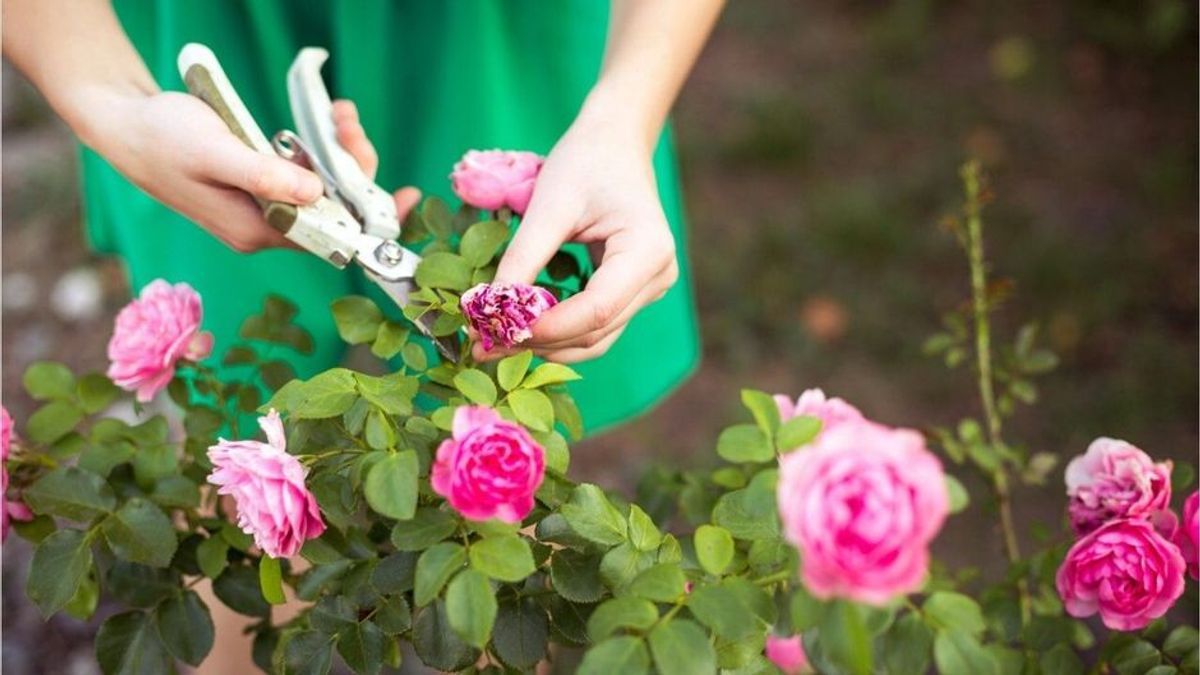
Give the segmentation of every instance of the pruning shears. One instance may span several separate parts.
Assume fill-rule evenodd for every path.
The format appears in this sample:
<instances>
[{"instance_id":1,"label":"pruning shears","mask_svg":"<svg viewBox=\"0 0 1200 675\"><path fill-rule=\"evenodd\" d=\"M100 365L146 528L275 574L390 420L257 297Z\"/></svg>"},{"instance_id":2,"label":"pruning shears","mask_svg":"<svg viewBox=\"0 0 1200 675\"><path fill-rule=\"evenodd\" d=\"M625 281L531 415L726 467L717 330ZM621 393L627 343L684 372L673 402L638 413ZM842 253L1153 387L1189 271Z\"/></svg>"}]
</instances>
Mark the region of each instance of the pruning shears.
<instances>
[{"instance_id":1,"label":"pruning shears","mask_svg":"<svg viewBox=\"0 0 1200 675\"><path fill-rule=\"evenodd\" d=\"M290 107L297 132L281 130L268 140L233 87L214 53L204 45L192 43L185 45L178 55L178 69L189 92L209 105L237 137L254 150L286 159L318 173L324 185L324 195L311 204L299 206L283 202L258 200L267 222L290 240L340 269L353 262L401 308L407 306L411 294L419 290L414 276L421 257L396 241L402 229L392 194L375 184L336 139L331 100L319 72L329 55L325 49L313 47L302 48L288 70L287 81ZM442 337L433 334L434 312L427 312L413 322L422 333L431 338L440 354L452 362L458 360L458 333Z\"/></svg>"}]
</instances>

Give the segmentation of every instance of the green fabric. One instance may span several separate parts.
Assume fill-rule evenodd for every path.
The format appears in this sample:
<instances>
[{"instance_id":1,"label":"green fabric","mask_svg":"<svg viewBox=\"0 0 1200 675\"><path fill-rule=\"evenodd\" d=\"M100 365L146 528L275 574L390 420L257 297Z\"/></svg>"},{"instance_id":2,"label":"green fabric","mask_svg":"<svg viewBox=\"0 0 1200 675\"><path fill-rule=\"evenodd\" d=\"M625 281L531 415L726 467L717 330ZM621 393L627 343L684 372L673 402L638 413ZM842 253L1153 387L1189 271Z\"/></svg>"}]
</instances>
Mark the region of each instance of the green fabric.
<instances>
[{"instance_id":1,"label":"green fabric","mask_svg":"<svg viewBox=\"0 0 1200 675\"><path fill-rule=\"evenodd\" d=\"M412 184L455 203L447 176L452 165L467 149L506 148L547 152L569 125L598 72L605 39L607 3L596 0L541 1L448 0L443 2L371 0L116 0L115 5L123 25L163 88L183 90L174 62L181 45L195 40L212 48L266 134L291 126L285 86L285 73L299 47L320 44L332 52L324 73L333 96L353 99L381 158L378 182L386 188ZM151 199L86 149L83 158L86 213L91 240L99 250L118 254L126 261L135 290L156 278L192 283L206 301L205 327L215 334L218 346L231 343L241 319L259 309L266 293L280 293L301 305L300 322L315 338L318 353L294 362L302 376L336 365L343 351L327 308L331 300L349 293L372 293L382 306L389 304L358 271L340 271L304 252L272 251L246 256L231 251L194 224ZM688 376L698 362L699 350L687 261L681 257L681 280L663 299L639 313L606 356L577 366L585 378L572 388L589 430L595 432L645 411ZM687 249L672 140L665 132L654 155L660 193L681 252Z\"/></svg>"}]
</instances>

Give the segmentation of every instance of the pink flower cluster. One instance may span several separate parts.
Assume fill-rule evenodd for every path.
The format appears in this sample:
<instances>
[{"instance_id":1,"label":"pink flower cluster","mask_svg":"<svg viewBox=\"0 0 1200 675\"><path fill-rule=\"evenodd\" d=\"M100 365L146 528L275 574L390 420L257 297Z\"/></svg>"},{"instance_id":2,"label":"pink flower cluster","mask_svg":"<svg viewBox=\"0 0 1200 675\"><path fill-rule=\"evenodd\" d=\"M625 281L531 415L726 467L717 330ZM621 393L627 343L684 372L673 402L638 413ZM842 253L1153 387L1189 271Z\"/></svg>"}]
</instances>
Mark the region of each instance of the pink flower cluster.
<instances>
[{"instance_id":1,"label":"pink flower cluster","mask_svg":"<svg viewBox=\"0 0 1200 675\"><path fill-rule=\"evenodd\" d=\"M207 481L218 487L218 494L232 496L237 506L239 527L254 538L256 544L268 555L275 558L287 558L295 555L306 540L321 536L325 528L316 500L305 485L307 471L296 458L286 452L286 439L282 423L276 411L272 410L259 423L269 442L220 440L218 444L209 448L208 456L214 468Z\"/></svg>"},{"instance_id":2,"label":"pink flower cluster","mask_svg":"<svg viewBox=\"0 0 1200 675\"><path fill-rule=\"evenodd\" d=\"M0 498L3 498L3 503L0 507L0 541L6 540L9 531L10 521L14 520L23 522L32 520L33 514L27 505L19 500L11 500L7 498L8 480L7 461L10 455L13 438L13 423L11 417L6 409L0 405Z\"/></svg>"},{"instance_id":3,"label":"pink flower cluster","mask_svg":"<svg viewBox=\"0 0 1200 675\"><path fill-rule=\"evenodd\" d=\"M519 425L502 419L494 409L480 406L462 406L455 411L451 438L441 442L431 472L431 483L435 492L445 497L453 507L469 520L481 521L494 518L509 523L520 523L534 508L534 496L543 481L545 466L544 449Z\"/></svg>"},{"instance_id":4,"label":"pink flower cluster","mask_svg":"<svg viewBox=\"0 0 1200 675\"><path fill-rule=\"evenodd\" d=\"M489 351L497 344L506 347L512 347L529 339L532 335L532 326L542 313L556 304L558 300L548 291L540 287L521 284L494 283L471 287L461 296L460 307L470 327L478 336L484 349Z\"/></svg>"},{"instance_id":5,"label":"pink flower cluster","mask_svg":"<svg viewBox=\"0 0 1200 675\"><path fill-rule=\"evenodd\" d=\"M914 430L890 428L867 420L854 407L838 399L826 399L820 391L807 392L794 407L798 413L819 416L826 425L811 444L781 458L777 498L786 538L801 552L803 582L813 595L820 598L842 597L879 606L896 596L920 589L927 575L929 559L928 546L942 527L949 505L941 463L926 447L923 437Z\"/></svg>"},{"instance_id":6,"label":"pink flower cluster","mask_svg":"<svg viewBox=\"0 0 1200 675\"><path fill-rule=\"evenodd\" d=\"M542 157L532 152L492 150L485 151L471 150L466 153L454 167L450 176L453 190L465 203L480 209L494 211L506 207L517 214L524 214L531 199L536 179L544 161Z\"/></svg>"},{"instance_id":7,"label":"pink flower cluster","mask_svg":"<svg viewBox=\"0 0 1200 675\"><path fill-rule=\"evenodd\" d=\"M111 364L106 374L115 384L128 391L135 391L138 402L149 402L157 393L168 385L174 376L177 362L181 360L197 361L208 356L212 349L212 334L200 330L202 307L200 296L186 283L172 285L159 278L143 288L138 298L126 305L117 316L114 331L107 348Z\"/></svg>"},{"instance_id":8,"label":"pink flower cluster","mask_svg":"<svg viewBox=\"0 0 1200 675\"><path fill-rule=\"evenodd\" d=\"M1139 630L1167 612L1183 592L1185 569L1196 577L1196 544L1200 536L1200 524L1197 520L1197 492L1186 500L1182 525L1170 509L1172 463L1156 463L1143 451L1124 441L1100 437L1090 445L1086 453L1071 460L1065 473L1072 527L1081 538L1070 549L1056 576L1056 587L1069 614L1082 618L1098 613L1107 628L1124 631Z\"/></svg>"}]
</instances>

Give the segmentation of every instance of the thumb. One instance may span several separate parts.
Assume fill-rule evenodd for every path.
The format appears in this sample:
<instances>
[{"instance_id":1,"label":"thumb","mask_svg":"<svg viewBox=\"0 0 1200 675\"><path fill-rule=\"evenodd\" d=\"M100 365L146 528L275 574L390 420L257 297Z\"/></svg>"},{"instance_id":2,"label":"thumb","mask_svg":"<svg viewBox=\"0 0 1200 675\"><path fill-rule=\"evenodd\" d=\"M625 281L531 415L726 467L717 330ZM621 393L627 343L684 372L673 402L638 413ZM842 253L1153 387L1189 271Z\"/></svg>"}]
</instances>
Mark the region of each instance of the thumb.
<instances>
[{"instance_id":1,"label":"thumb","mask_svg":"<svg viewBox=\"0 0 1200 675\"><path fill-rule=\"evenodd\" d=\"M496 272L496 281L531 284L537 276L565 241L575 225L578 214L577 206L573 206L569 200L546 193L540 195L535 191L529 208L521 221L516 233L501 259Z\"/></svg>"},{"instance_id":2,"label":"thumb","mask_svg":"<svg viewBox=\"0 0 1200 675\"><path fill-rule=\"evenodd\" d=\"M222 134L210 140L204 152L203 170L206 176L219 183L235 187L262 199L300 204L306 204L315 200L323 193L324 187L317 174L280 157L255 151L231 134Z\"/></svg>"}]
</instances>

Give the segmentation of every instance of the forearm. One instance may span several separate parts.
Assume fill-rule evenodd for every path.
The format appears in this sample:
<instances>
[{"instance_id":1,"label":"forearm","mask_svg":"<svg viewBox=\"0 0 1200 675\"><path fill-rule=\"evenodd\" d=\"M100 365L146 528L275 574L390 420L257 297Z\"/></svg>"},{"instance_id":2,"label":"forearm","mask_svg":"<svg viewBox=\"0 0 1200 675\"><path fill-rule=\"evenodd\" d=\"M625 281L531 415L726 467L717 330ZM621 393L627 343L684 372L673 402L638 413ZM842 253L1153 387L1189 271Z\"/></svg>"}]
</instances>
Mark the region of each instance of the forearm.
<instances>
[{"instance_id":1,"label":"forearm","mask_svg":"<svg viewBox=\"0 0 1200 675\"><path fill-rule=\"evenodd\" d=\"M159 89L149 71L124 32L108 0L4 0L3 5L3 54L32 81L54 109L88 145L96 145L95 113L103 110L122 97L138 97L156 93Z\"/></svg>"},{"instance_id":2,"label":"forearm","mask_svg":"<svg viewBox=\"0 0 1200 675\"><path fill-rule=\"evenodd\" d=\"M602 72L585 105L581 117L604 117L608 123L619 125L651 149L657 138L667 115L718 16L725 0L613 0L608 40Z\"/></svg>"}]
</instances>

